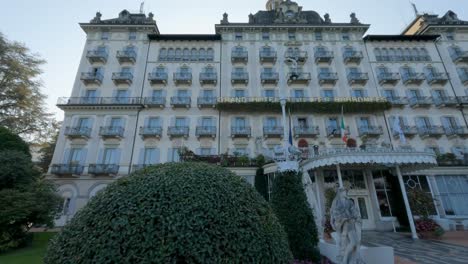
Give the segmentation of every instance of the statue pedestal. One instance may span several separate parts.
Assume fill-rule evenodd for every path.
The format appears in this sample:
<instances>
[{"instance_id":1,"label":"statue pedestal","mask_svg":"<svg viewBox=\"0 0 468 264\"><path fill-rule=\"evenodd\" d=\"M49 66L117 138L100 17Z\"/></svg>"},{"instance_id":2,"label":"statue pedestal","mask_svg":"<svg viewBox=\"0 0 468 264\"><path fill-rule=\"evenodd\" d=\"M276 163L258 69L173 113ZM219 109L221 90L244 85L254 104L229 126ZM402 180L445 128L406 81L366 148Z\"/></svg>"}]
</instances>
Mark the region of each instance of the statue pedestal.
<instances>
[{"instance_id":1,"label":"statue pedestal","mask_svg":"<svg viewBox=\"0 0 468 264\"><path fill-rule=\"evenodd\" d=\"M376 263L383 264L394 264L394 251L392 247L370 247L360 246L360 255L363 261L368 264ZM319 247L321 255L325 256L329 259L334 263L338 263L336 258L338 254L339 248L337 245L327 242L321 239L319 243Z\"/></svg>"}]
</instances>

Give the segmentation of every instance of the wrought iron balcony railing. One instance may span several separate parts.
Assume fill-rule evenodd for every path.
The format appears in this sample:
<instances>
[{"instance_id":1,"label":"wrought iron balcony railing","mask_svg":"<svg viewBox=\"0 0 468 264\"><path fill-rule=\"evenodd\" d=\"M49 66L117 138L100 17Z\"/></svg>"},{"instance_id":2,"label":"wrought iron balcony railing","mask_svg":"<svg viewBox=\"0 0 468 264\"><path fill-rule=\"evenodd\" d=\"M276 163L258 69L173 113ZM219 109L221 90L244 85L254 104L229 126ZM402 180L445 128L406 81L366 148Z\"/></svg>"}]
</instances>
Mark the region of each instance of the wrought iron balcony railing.
<instances>
[{"instance_id":1,"label":"wrought iron balcony railing","mask_svg":"<svg viewBox=\"0 0 468 264\"><path fill-rule=\"evenodd\" d=\"M247 84L249 81L249 74L246 72L232 72L231 77L231 82L234 84L240 84L238 83Z\"/></svg>"},{"instance_id":2,"label":"wrought iron balcony railing","mask_svg":"<svg viewBox=\"0 0 468 264\"><path fill-rule=\"evenodd\" d=\"M343 54L344 63L360 63L363 58L363 53L360 51L345 51Z\"/></svg>"},{"instance_id":3,"label":"wrought iron balcony railing","mask_svg":"<svg viewBox=\"0 0 468 264\"><path fill-rule=\"evenodd\" d=\"M196 129L196 136L199 137L211 137L215 138L216 136L216 132L217 130L215 126L197 126Z\"/></svg>"},{"instance_id":4,"label":"wrought iron balcony railing","mask_svg":"<svg viewBox=\"0 0 468 264\"><path fill-rule=\"evenodd\" d=\"M261 75L261 80L262 84L277 84L279 80L279 74L276 72L262 72Z\"/></svg>"},{"instance_id":5,"label":"wrought iron balcony railing","mask_svg":"<svg viewBox=\"0 0 468 264\"><path fill-rule=\"evenodd\" d=\"M338 77L337 73L327 72L329 73L319 73L318 76L319 84L331 84L335 85L338 80Z\"/></svg>"},{"instance_id":6,"label":"wrought iron balcony railing","mask_svg":"<svg viewBox=\"0 0 468 264\"><path fill-rule=\"evenodd\" d=\"M145 139L148 138L161 138L162 136L162 131L163 131L162 127L158 126L143 126L145 127L140 127L140 131L139 133L141 137Z\"/></svg>"},{"instance_id":7,"label":"wrought iron balcony railing","mask_svg":"<svg viewBox=\"0 0 468 264\"><path fill-rule=\"evenodd\" d=\"M454 107L458 105L459 103L456 97L433 97L434 104L438 107Z\"/></svg>"},{"instance_id":8,"label":"wrought iron balcony railing","mask_svg":"<svg viewBox=\"0 0 468 264\"><path fill-rule=\"evenodd\" d=\"M133 74L129 72L116 72L112 74L112 80L113 80L115 84L126 84L130 85L133 81Z\"/></svg>"},{"instance_id":9,"label":"wrought iron balcony railing","mask_svg":"<svg viewBox=\"0 0 468 264\"><path fill-rule=\"evenodd\" d=\"M111 105L141 105L142 101L140 97L74 97L66 98L68 97L63 97L58 99L57 106L78 106L93 105L91 106L104 105L108 106Z\"/></svg>"},{"instance_id":10,"label":"wrought iron balcony railing","mask_svg":"<svg viewBox=\"0 0 468 264\"><path fill-rule=\"evenodd\" d=\"M364 85L368 82L369 78L368 74L366 73L350 73L347 75L348 81L348 83L351 85L355 84Z\"/></svg>"},{"instance_id":11,"label":"wrought iron balcony railing","mask_svg":"<svg viewBox=\"0 0 468 264\"><path fill-rule=\"evenodd\" d=\"M231 137L250 137L251 135L251 127L247 126L238 127L234 126L236 127L231 127Z\"/></svg>"},{"instance_id":12,"label":"wrought iron balcony railing","mask_svg":"<svg viewBox=\"0 0 468 264\"><path fill-rule=\"evenodd\" d=\"M144 98L144 104L147 106L151 107L155 107L164 108L166 104L166 98L164 97L148 97Z\"/></svg>"},{"instance_id":13,"label":"wrought iron balcony railing","mask_svg":"<svg viewBox=\"0 0 468 264\"><path fill-rule=\"evenodd\" d=\"M172 97L171 98L171 102L170 102L172 107L177 108L177 107L190 108L191 106L191 97L185 96L174 96Z\"/></svg>"},{"instance_id":14,"label":"wrought iron balcony railing","mask_svg":"<svg viewBox=\"0 0 468 264\"><path fill-rule=\"evenodd\" d=\"M416 85L420 85L425 79L425 77L423 73L406 73L401 76L402 78L402 80L405 85L409 85L413 84Z\"/></svg>"},{"instance_id":15,"label":"wrought iron balcony railing","mask_svg":"<svg viewBox=\"0 0 468 264\"><path fill-rule=\"evenodd\" d=\"M92 84L101 85L103 80L103 76L101 73L93 72L82 72L81 75L80 80L86 85Z\"/></svg>"},{"instance_id":16,"label":"wrought iron balcony railing","mask_svg":"<svg viewBox=\"0 0 468 264\"><path fill-rule=\"evenodd\" d=\"M445 85L448 81L448 75L445 73L432 73L427 75L427 82L431 85Z\"/></svg>"},{"instance_id":17,"label":"wrought iron balcony railing","mask_svg":"<svg viewBox=\"0 0 468 264\"><path fill-rule=\"evenodd\" d=\"M358 129L359 134L362 138L364 136L371 137L377 137L383 135L383 130L381 126L360 126Z\"/></svg>"},{"instance_id":18,"label":"wrought iron balcony railing","mask_svg":"<svg viewBox=\"0 0 468 264\"><path fill-rule=\"evenodd\" d=\"M122 51L117 51L117 55L116 56L120 64L121 63L135 63L137 58L137 54L135 51L131 50L124 50Z\"/></svg>"},{"instance_id":19,"label":"wrought iron balcony railing","mask_svg":"<svg viewBox=\"0 0 468 264\"><path fill-rule=\"evenodd\" d=\"M199 78L201 84L211 84L215 85L217 83L218 77L217 73L213 73L204 72L200 73Z\"/></svg>"},{"instance_id":20,"label":"wrought iron balcony railing","mask_svg":"<svg viewBox=\"0 0 468 264\"><path fill-rule=\"evenodd\" d=\"M445 134L445 132L442 126L428 126L424 127L418 127L418 134L422 137L440 137Z\"/></svg>"},{"instance_id":21,"label":"wrought iron balcony railing","mask_svg":"<svg viewBox=\"0 0 468 264\"><path fill-rule=\"evenodd\" d=\"M167 84L168 78L168 74L165 72L153 72L148 74L148 78L149 82L153 85L158 84Z\"/></svg>"},{"instance_id":22,"label":"wrought iron balcony railing","mask_svg":"<svg viewBox=\"0 0 468 264\"><path fill-rule=\"evenodd\" d=\"M191 84L192 82L192 73L180 72L175 72L173 76L175 84Z\"/></svg>"},{"instance_id":23,"label":"wrought iron balcony railing","mask_svg":"<svg viewBox=\"0 0 468 264\"><path fill-rule=\"evenodd\" d=\"M308 54L307 51L287 51L285 54L285 58L289 58L294 60L301 64L306 62L308 58ZM291 63L290 61L286 61L286 63Z\"/></svg>"},{"instance_id":24,"label":"wrought iron balcony railing","mask_svg":"<svg viewBox=\"0 0 468 264\"><path fill-rule=\"evenodd\" d=\"M277 58L277 52L275 51L271 51L272 50L268 51L260 51L259 56L260 58L260 62L268 62L272 63L276 62Z\"/></svg>"},{"instance_id":25,"label":"wrought iron balcony railing","mask_svg":"<svg viewBox=\"0 0 468 264\"><path fill-rule=\"evenodd\" d=\"M263 133L264 137L268 138L279 137L283 137L284 129L282 126L264 126L263 129Z\"/></svg>"},{"instance_id":26,"label":"wrought iron balcony railing","mask_svg":"<svg viewBox=\"0 0 468 264\"><path fill-rule=\"evenodd\" d=\"M407 105L408 103L408 101L406 97L387 97L387 99L392 105L393 106L401 107Z\"/></svg>"},{"instance_id":27,"label":"wrought iron balcony railing","mask_svg":"<svg viewBox=\"0 0 468 264\"><path fill-rule=\"evenodd\" d=\"M168 136L172 138L173 137L185 137L185 138L189 137L189 127L187 126L172 126L168 127Z\"/></svg>"},{"instance_id":28,"label":"wrought iron balcony railing","mask_svg":"<svg viewBox=\"0 0 468 264\"><path fill-rule=\"evenodd\" d=\"M197 100L197 104L199 108L203 108L207 107L210 108L214 108L216 106L217 98L215 97L198 97Z\"/></svg>"},{"instance_id":29,"label":"wrought iron balcony railing","mask_svg":"<svg viewBox=\"0 0 468 264\"><path fill-rule=\"evenodd\" d=\"M455 127L444 127L445 134L450 137L451 136L458 136L464 138L468 137L468 129L465 127L461 126L457 126Z\"/></svg>"},{"instance_id":30,"label":"wrought iron balcony railing","mask_svg":"<svg viewBox=\"0 0 468 264\"><path fill-rule=\"evenodd\" d=\"M415 108L420 107L429 107L431 106L433 102L431 97L410 97L409 99L409 103L411 107Z\"/></svg>"},{"instance_id":31,"label":"wrought iron balcony railing","mask_svg":"<svg viewBox=\"0 0 468 264\"><path fill-rule=\"evenodd\" d=\"M104 64L107 63L108 57L108 52L103 50L92 50L88 51L86 56L87 58L90 63L97 63L99 62Z\"/></svg>"},{"instance_id":32,"label":"wrought iron balcony railing","mask_svg":"<svg viewBox=\"0 0 468 264\"><path fill-rule=\"evenodd\" d=\"M248 60L248 52L246 51L241 51L235 50L231 52L231 58L232 62L242 62L246 63Z\"/></svg>"},{"instance_id":33,"label":"wrought iron balcony railing","mask_svg":"<svg viewBox=\"0 0 468 264\"><path fill-rule=\"evenodd\" d=\"M452 57L453 62L458 63L467 63L468 61L468 51L462 51L458 52L455 52L451 54L451 59Z\"/></svg>"},{"instance_id":34,"label":"wrought iron balcony railing","mask_svg":"<svg viewBox=\"0 0 468 264\"><path fill-rule=\"evenodd\" d=\"M91 135L91 128L87 127L66 127L65 130L64 134L68 137L71 138L89 138Z\"/></svg>"},{"instance_id":35,"label":"wrought iron balcony railing","mask_svg":"<svg viewBox=\"0 0 468 264\"><path fill-rule=\"evenodd\" d=\"M106 176L117 175L119 171L120 166L116 164L90 164L88 168L88 173L92 175L99 176Z\"/></svg>"},{"instance_id":36,"label":"wrought iron balcony railing","mask_svg":"<svg viewBox=\"0 0 468 264\"><path fill-rule=\"evenodd\" d=\"M314 54L316 64L317 63L329 63L333 60L334 56L334 53L331 51L316 51Z\"/></svg>"},{"instance_id":37,"label":"wrought iron balcony railing","mask_svg":"<svg viewBox=\"0 0 468 264\"><path fill-rule=\"evenodd\" d=\"M304 137L309 137L313 138L318 136L320 134L318 126L295 126L294 129L293 128L295 138Z\"/></svg>"},{"instance_id":38,"label":"wrought iron balcony railing","mask_svg":"<svg viewBox=\"0 0 468 264\"><path fill-rule=\"evenodd\" d=\"M400 79L399 74L397 73L392 73L388 72L386 73L379 73L378 76L378 80L380 85L386 84L390 84L394 85L397 84Z\"/></svg>"},{"instance_id":39,"label":"wrought iron balcony railing","mask_svg":"<svg viewBox=\"0 0 468 264\"><path fill-rule=\"evenodd\" d=\"M105 127L100 127L99 135L102 137L107 138L123 138L125 129L123 128L125 127L117 126L103 126Z\"/></svg>"},{"instance_id":40,"label":"wrought iron balcony railing","mask_svg":"<svg viewBox=\"0 0 468 264\"><path fill-rule=\"evenodd\" d=\"M307 72L290 72L287 76L288 84L308 84L311 80L311 73Z\"/></svg>"},{"instance_id":41,"label":"wrought iron balcony railing","mask_svg":"<svg viewBox=\"0 0 468 264\"><path fill-rule=\"evenodd\" d=\"M410 137L412 137L418 134L418 129L414 126L402 125L401 127L402 133L403 131L404 136L412 138ZM395 138L399 137L399 133L395 131L393 131L393 135Z\"/></svg>"},{"instance_id":42,"label":"wrought iron balcony railing","mask_svg":"<svg viewBox=\"0 0 468 264\"><path fill-rule=\"evenodd\" d=\"M59 176L65 176L80 175L83 173L84 167L84 166L76 164L53 164L51 167L51 174L53 174Z\"/></svg>"}]
</instances>

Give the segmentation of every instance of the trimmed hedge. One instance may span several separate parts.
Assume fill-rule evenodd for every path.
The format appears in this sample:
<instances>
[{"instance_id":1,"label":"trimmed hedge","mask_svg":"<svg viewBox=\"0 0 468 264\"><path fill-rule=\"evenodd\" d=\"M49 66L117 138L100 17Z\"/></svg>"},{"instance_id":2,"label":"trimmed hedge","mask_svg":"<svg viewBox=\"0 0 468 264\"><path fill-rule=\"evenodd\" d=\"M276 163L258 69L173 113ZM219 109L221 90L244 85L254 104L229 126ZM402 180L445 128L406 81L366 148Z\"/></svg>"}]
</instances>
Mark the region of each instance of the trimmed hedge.
<instances>
[{"instance_id":1,"label":"trimmed hedge","mask_svg":"<svg viewBox=\"0 0 468 264\"><path fill-rule=\"evenodd\" d=\"M60 263L224 263L291 263L292 257L289 247L286 234L268 204L244 179L221 167L200 163L170 163L146 168L116 181L92 198L88 203L50 244L45 259L45 264Z\"/></svg>"},{"instance_id":2,"label":"trimmed hedge","mask_svg":"<svg viewBox=\"0 0 468 264\"><path fill-rule=\"evenodd\" d=\"M302 174L294 172L286 172L277 174L273 184L272 196L271 201L273 209L288 235L288 239L291 250L296 260L309 261L317 263L320 259L320 254L318 248L318 240L317 229L312 211L307 200L307 197L302 184Z\"/></svg>"}]
</instances>

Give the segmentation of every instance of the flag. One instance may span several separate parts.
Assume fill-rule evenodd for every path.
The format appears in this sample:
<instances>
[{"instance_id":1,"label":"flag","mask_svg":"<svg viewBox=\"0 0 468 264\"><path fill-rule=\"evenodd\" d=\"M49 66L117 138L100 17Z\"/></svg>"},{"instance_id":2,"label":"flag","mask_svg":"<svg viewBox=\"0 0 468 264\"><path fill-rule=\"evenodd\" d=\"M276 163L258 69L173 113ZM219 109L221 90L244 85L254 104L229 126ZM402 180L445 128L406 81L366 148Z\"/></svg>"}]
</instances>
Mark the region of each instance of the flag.
<instances>
[{"instance_id":1,"label":"flag","mask_svg":"<svg viewBox=\"0 0 468 264\"><path fill-rule=\"evenodd\" d=\"M341 126L340 124L341 132L341 136L344 143L347 143L348 138L347 135L344 119L344 114L343 107L342 105L341 121Z\"/></svg>"},{"instance_id":2,"label":"flag","mask_svg":"<svg viewBox=\"0 0 468 264\"><path fill-rule=\"evenodd\" d=\"M399 117L395 117L394 124L393 123L393 128L394 132L398 133L400 141L402 144L406 144L406 139L402 129L401 126L400 122L400 118Z\"/></svg>"},{"instance_id":3,"label":"flag","mask_svg":"<svg viewBox=\"0 0 468 264\"><path fill-rule=\"evenodd\" d=\"M289 137L288 139L290 146L293 146L293 141L292 130L291 121L291 117L290 108L289 110Z\"/></svg>"}]
</instances>

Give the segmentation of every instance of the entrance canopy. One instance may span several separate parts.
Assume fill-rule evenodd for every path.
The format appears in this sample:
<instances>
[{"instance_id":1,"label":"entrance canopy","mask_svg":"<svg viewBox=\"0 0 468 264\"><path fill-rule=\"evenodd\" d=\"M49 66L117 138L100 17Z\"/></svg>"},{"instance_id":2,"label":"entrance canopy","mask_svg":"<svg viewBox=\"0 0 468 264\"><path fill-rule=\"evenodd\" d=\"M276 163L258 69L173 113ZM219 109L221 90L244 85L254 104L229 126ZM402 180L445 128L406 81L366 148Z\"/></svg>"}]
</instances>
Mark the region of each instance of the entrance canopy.
<instances>
[{"instance_id":1,"label":"entrance canopy","mask_svg":"<svg viewBox=\"0 0 468 264\"><path fill-rule=\"evenodd\" d=\"M430 151L418 151L407 148L394 149L386 148L368 148L364 149L356 148L336 148L338 149L311 150L308 155L308 159L302 162L302 166L305 171L326 167L339 165L364 166L377 166L394 167L399 166L403 172L418 171L416 170L428 169L437 166L436 156L434 152Z\"/></svg>"}]
</instances>

